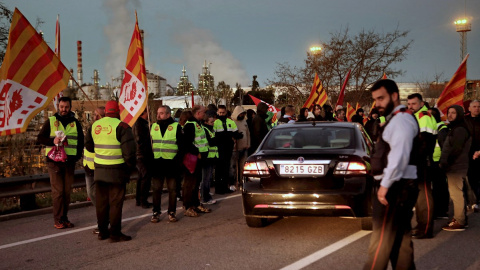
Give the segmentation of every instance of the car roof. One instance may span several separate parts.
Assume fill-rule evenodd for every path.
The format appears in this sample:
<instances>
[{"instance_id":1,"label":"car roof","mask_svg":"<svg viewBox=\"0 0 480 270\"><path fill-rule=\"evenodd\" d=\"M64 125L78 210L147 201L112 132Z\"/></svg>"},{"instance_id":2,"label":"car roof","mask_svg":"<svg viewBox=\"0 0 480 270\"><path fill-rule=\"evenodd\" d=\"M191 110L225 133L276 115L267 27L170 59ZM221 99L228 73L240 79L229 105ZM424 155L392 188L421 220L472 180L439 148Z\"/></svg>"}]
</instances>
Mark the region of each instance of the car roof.
<instances>
[{"instance_id":1,"label":"car roof","mask_svg":"<svg viewBox=\"0 0 480 270\"><path fill-rule=\"evenodd\" d=\"M302 121L304 122L299 122L284 124L278 125L273 128L277 129L281 129L295 127L307 127L311 126L330 127L349 127L351 128L356 126L360 126L360 124L355 122L349 122L329 121Z\"/></svg>"}]
</instances>

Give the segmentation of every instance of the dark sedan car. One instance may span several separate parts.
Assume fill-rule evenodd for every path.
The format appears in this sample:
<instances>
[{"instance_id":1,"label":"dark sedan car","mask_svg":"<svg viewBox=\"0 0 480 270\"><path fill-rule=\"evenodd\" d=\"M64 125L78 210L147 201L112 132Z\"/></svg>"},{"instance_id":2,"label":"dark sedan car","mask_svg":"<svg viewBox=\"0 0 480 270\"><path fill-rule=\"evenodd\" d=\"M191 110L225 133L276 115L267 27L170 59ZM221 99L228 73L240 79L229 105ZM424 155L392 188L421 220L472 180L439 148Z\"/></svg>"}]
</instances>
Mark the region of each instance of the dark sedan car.
<instances>
[{"instance_id":1,"label":"dark sedan car","mask_svg":"<svg viewBox=\"0 0 480 270\"><path fill-rule=\"evenodd\" d=\"M338 122L302 122L277 126L269 132L255 153L248 158L244 166L244 174L242 194L244 213L247 225L251 227L260 227L266 225L267 218L274 218L286 216L345 216L362 218L362 229L371 229L371 202L373 179L369 174L370 170L370 157L372 149L372 144L362 126L356 123Z\"/></svg>"}]
</instances>

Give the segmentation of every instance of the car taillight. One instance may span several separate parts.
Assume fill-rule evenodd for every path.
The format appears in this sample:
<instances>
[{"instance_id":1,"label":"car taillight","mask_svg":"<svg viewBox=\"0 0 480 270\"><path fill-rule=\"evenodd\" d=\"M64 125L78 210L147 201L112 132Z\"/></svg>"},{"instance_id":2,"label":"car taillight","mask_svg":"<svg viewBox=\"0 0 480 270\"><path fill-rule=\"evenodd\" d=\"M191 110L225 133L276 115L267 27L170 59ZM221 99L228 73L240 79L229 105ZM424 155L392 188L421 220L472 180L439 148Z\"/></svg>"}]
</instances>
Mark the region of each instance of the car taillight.
<instances>
[{"instance_id":1,"label":"car taillight","mask_svg":"<svg viewBox=\"0 0 480 270\"><path fill-rule=\"evenodd\" d=\"M258 161L256 162L246 162L244 166L244 170L243 174L246 176L264 176L269 175L269 172L268 167L265 161Z\"/></svg>"},{"instance_id":2,"label":"car taillight","mask_svg":"<svg viewBox=\"0 0 480 270\"><path fill-rule=\"evenodd\" d=\"M339 162L336 167L334 173L335 174L340 175L359 174L365 174L367 173L367 169L365 164L361 162Z\"/></svg>"}]
</instances>

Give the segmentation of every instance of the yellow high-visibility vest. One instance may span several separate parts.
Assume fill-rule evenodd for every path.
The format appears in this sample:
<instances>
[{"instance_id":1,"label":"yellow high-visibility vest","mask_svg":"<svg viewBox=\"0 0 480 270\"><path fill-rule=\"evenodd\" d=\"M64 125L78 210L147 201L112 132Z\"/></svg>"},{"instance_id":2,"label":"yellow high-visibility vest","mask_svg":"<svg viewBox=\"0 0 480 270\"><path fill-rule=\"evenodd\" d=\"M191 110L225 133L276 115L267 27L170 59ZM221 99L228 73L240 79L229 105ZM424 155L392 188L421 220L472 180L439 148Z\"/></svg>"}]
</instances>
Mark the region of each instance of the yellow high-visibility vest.
<instances>
[{"instance_id":1,"label":"yellow high-visibility vest","mask_svg":"<svg viewBox=\"0 0 480 270\"><path fill-rule=\"evenodd\" d=\"M101 119L96 121L92 126L92 137L94 141L95 145L95 154L94 161L96 164L107 165L113 165L125 163L122 153L121 149L120 144L116 137L116 129L121 122L118 118L105 117Z\"/></svg>"},{"instance_id":2,"label":"yellow high-visibility vest","mask_svg":"<svg viewBox=\"0 0 480 270\"><path fill-rule=\"evenodd\" d=\"M176 155L178 151L178 148L176 135L178 123L174 122L168 126L162 138L160 127L157 123L154 123L151 128L151 133L153 144L153 151L155 159L161 158L166 159L173 159Z\"/></svg>"},{"instance_id":3,"label":"yellow high-visibility vest","mask_svg":"<svg viewBox=\"0 0 480 270\"><path fill-rule=\"evenodd\" d=\"M74 156L77 154L78 134L77 130L76 121L74 121L68 124L67 127L64 127L61 122L57 120L55 116L49 117L50 127L50 138L55 138L55 131L62 131L66 134L67 144L64 148L65 152L68 155ZM47 146L45 149L45 156L52 148L52 146Z\"/></svg>"}]
</instances>

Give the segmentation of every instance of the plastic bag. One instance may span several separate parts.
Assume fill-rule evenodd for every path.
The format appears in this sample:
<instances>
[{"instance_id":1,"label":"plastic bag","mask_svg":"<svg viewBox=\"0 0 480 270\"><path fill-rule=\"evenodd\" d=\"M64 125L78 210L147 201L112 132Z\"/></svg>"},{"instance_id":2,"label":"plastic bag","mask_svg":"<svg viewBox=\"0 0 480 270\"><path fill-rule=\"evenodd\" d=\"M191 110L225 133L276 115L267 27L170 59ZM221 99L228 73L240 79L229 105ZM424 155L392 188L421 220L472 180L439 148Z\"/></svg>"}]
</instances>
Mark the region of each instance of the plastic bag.
<instances>
[{"instance_id":1,"label":"plastic bag","mask_svg":"<svg viewBox=\"0 0 480 270\"><path fill-rule=\"evenodd\" d=\"M66 162L67 158L67 156L63 146L55 146L48 152L47 156L52 160L56 162Z\"/></svg>"},{"instance_id":2,"label":"plastic bag","mask_svg":"<svg viewBox=\"0 0 480 270\"><path fill-rule=\"evenodd\" d=\"M194 173L198 158L197 156L190 153L186 153L183 160L184 167L185 166L188 170L192 175Z\"/></svg>"}]
</instances>

